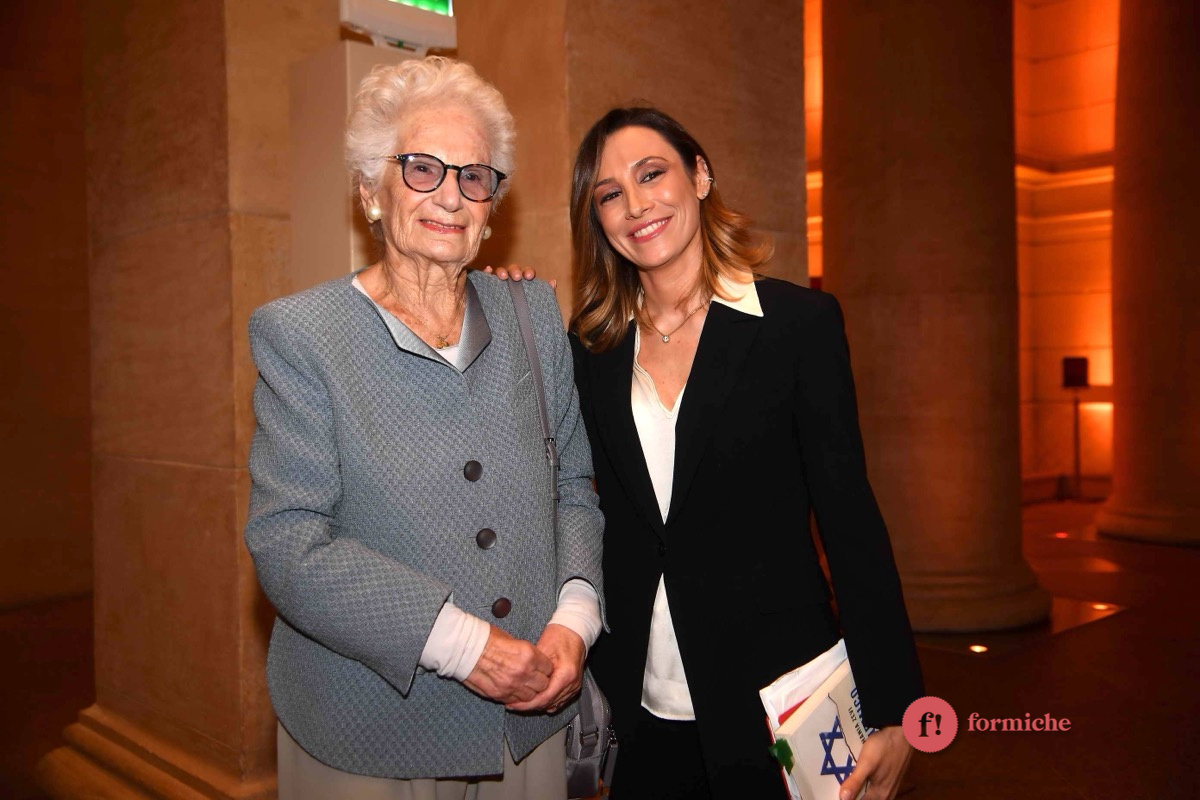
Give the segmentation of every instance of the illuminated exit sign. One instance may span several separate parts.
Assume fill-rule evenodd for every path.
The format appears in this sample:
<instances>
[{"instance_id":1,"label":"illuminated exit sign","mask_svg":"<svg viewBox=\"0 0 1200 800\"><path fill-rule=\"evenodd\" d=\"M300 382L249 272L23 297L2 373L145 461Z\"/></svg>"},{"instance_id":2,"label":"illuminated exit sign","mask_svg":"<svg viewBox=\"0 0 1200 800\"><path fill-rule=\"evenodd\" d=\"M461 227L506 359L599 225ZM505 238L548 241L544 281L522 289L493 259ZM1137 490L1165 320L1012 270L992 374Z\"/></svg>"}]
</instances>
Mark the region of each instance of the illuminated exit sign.
<instances>
[{"instance_id":1,"label":"illuminated exit sign","mask_svg":"<svg viewBox=\"0 0 1200 800\"><path fill-rule=\"evenodd\" d=\"M453 0L391 0L391 2L447 16L453 16Z\"/></svg>"}]
</instances>

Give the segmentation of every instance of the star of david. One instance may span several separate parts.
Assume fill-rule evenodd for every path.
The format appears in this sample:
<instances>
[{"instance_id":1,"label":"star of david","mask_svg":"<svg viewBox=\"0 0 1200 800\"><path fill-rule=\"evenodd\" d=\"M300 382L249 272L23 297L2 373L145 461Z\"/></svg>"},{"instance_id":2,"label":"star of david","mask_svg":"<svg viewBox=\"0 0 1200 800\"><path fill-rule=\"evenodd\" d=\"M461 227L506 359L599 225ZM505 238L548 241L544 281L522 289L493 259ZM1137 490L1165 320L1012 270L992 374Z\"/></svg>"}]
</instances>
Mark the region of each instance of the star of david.
<instances>
[{"instance_id":1,"label":"star of david","mask_svg":"<svg viewBox=\"0 0 1200 800\"><path fill-rule=\"evenodd\" d=\"M832 750L836 741L845 739L840 723L840 719L835 716L833 725L831 730L819 733L824 751L824 758L821 769L820 775L833 775L840 785L848 778L854 767L854 756L848 752L846 758L846 763L842 766L835 762Z\"/></svg>"}]
</instances>

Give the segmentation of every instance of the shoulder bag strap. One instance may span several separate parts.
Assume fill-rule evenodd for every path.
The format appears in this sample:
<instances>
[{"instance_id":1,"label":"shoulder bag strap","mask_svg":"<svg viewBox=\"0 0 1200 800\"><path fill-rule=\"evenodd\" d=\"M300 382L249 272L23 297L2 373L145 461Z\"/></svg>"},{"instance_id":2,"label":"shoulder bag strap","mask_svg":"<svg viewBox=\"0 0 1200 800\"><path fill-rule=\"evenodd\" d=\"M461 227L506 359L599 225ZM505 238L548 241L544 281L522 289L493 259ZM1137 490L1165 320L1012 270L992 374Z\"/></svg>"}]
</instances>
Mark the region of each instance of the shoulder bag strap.
<instances>
[{"instance_id":1,"label":"shoulder bag strap","mask_svg":"<svg viewBox=\"0 0 1200 800\"><path fill-rule=\"evenodd\" d=\"M536 393L541 428L551 472L551 495L554 501L553 522L557 531L557 521L559 493L558 486L558 476L559 460L555 442L550 427L543 375L533 334L531 318L523 283L510 280L506 282L512 297L520 330L529 362Z\"/></svg>"},{"instance_id":2,"label":"shoulder bag strap","mask_svg":"<svg viewBox=\"0 0 1200 800\"><path fill-rule=\"evenodd\" d=\"M555 442L550 429L543 375L532 330L532 324L527 299L521 282L508 280L507 284L515 307L517 319L528 358L535 387L540 421L551 473L554 530L557 531L558 503L558 455ZM609 733L602 734L600 727L609 725L610 713L603 695L599 690L589 670L584 670L578 709L579 732L579 752L575 754L577 760L598 759L610 744L604 737L612 738ZM599 787L598 778L611 782L613 757L608 757L608 769L604 770L602 761L598 761L591 769L584 769L575 778L581 787L588 787L583 791L571 791L570 796L585 796ZM572 744L568 734L568 753ZM568 770L568 784L573 779ZM611 747L615 755L615 743Z\"/></svg>"}]
</instances>

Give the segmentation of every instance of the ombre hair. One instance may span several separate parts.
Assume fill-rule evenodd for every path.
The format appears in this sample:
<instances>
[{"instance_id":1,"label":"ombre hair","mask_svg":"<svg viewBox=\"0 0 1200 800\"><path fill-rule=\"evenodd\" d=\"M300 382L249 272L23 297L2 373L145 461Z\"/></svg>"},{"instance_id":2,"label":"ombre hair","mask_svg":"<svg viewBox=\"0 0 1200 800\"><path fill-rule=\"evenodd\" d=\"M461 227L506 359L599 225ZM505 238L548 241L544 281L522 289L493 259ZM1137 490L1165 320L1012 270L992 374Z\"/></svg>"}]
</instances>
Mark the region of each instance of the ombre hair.
<instances>
[{"instance_id":1,"label":"ombre hair","mask_svg":"<svg viewBox=\"0 0 1200 800\"><path fill-rule=\"evenodd\" d=\"M423 109L445 105L458 105L474 117L481 126L490 149L490 165L511 178L514 171L515 125L501 93L481 77L469 64L438 56L430 56L423 59L408 60L396 65L378 65L361 83L348 118L345 139L345 157L355 194L361 186L371 194L377 189L384 169L390 164L385 158L396 153L398 127L406 118ZM511 180L502 181L492 202L497 203L507 193Z\"/></svg>"},{"instance_id":2,"label":"ombre hair","mask_svg":"<svg viewBox=\"0 0 1200 800\"><path fill-rule=\"evenodd\" d=\"M652 107L613 108L594 124L581 142L574 164L570 212L576 280L576 300L570 328L591 352L604 352L615 347L624 339L631 316L644 326L650 322L640 300L641 286L636 267L610 245L599 220L593 197L603 151L609 136L626 127L644 127L661 135L679 155L690 179L695 177L698 156L708 167L710 177L716 177L710 159L697 141L675 119ZM758 277L761 268L770 258L774 250L772 239L753 230L749 218L725 206L714 181L706 198L699 203L699 227L703 251L699 288L705 297L718 296L728 300L719 283L721 276L741 282Z\"/></svg>"}]
</instances>

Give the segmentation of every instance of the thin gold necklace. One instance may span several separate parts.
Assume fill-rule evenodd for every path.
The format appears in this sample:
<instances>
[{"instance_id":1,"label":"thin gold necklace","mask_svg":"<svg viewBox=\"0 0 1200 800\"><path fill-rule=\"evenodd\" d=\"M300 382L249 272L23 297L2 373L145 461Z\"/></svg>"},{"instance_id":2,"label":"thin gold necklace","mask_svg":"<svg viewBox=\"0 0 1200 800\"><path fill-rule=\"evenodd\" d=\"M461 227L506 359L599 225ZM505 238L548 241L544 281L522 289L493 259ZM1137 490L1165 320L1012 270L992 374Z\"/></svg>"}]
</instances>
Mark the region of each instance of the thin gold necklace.
<instances>
[{"instance_id":1,"label":"thin gold necklace","mask_svg":"<svg viewBox=\"0 0 1200 800\"><path fill-rule=\"evenodd\" d=\"M654 323L652 319L647 312L647 319L652 329L660 336L663 343L670 343L670 337L678 332L688 321L693 316L703 308L707 308L711 301L705 301L699 305L687 314L679 325L669 332L665 333L658 328Z\"/></svg>"},{"instance_id":2,"label":"thin gold necklace","mask_svg":"<svg viewBox=\"0 0 1200 800\"><path fill-rule=\"evenodd\" d=\"M418 314L411 308L404 304L395 303L404 311L420 323L421 327L433 336L435 349L442 350L452 346L450 338L453 334L453 328L445 334L435 332L424 317ZM464 296L458 299L455 306L454 315L451 321L452 326L458 320L460 311L465 307L465 292ZM397 295L393 292L392 297L398 299Z\"/></svg>"}]
</instances>

